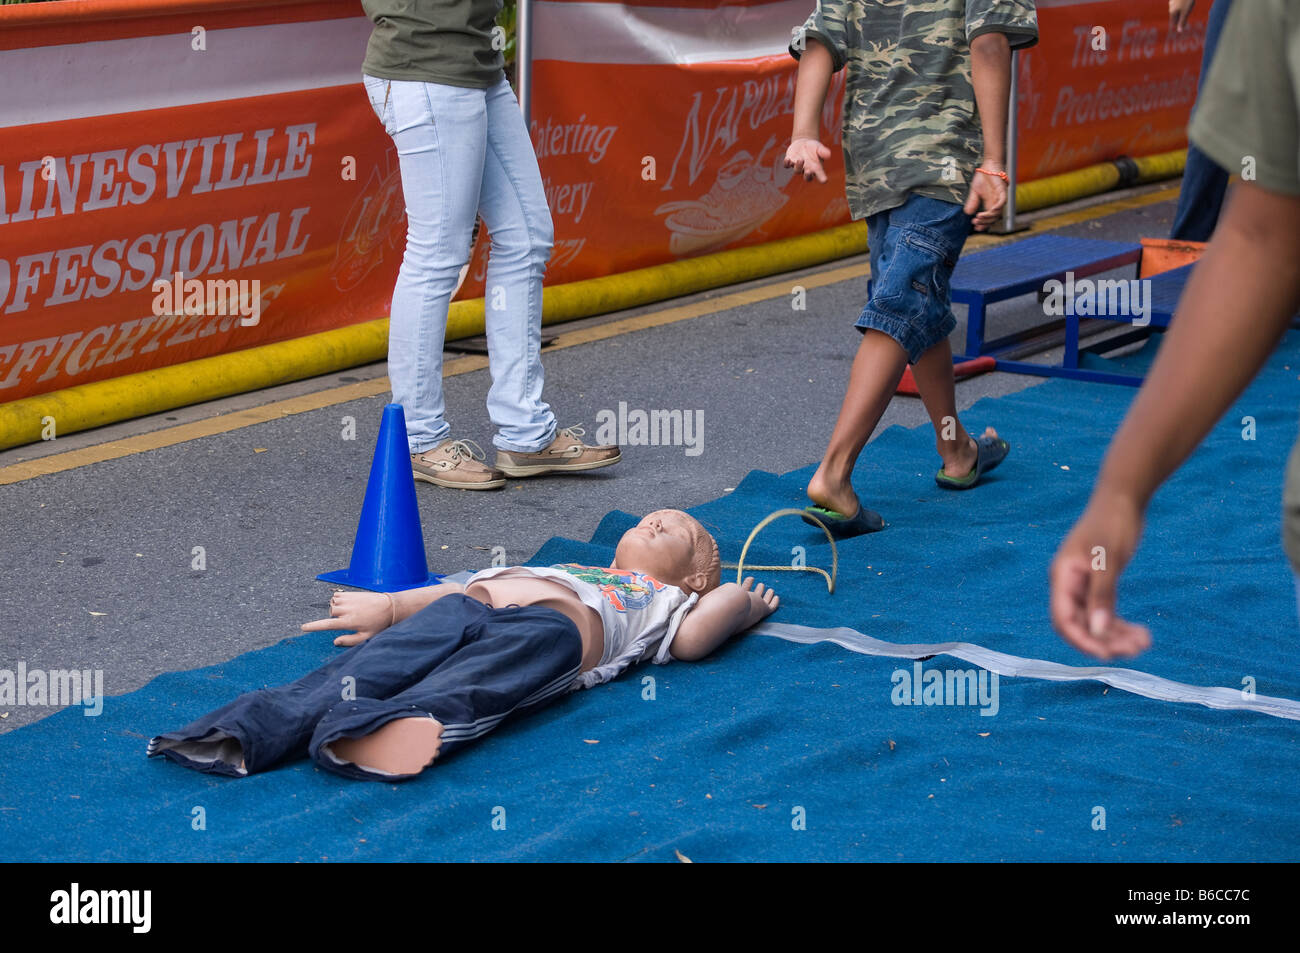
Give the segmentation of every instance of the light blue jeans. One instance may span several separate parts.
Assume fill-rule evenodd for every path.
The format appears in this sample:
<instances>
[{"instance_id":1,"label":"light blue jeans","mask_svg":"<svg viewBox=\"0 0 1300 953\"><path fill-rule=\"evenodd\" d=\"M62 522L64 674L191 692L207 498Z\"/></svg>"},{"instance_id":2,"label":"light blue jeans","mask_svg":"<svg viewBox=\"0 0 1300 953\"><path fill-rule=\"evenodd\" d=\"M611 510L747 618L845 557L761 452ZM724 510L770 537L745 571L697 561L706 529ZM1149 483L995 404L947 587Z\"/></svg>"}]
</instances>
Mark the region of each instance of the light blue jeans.
<instances>
[{"instance_id":1,"label":"light blue jeans","mask_svg":"<svg viewBox=\"0 0 1300 953\"><path fill-rule=\"evenodd\" d=\"M449 438L442 384L442 354L450 300L469 257L474 221L481 215L491 238L485 297L486 328L492 384L486 402L495 431L493 445L506 451L533 452L548 446L557 432L554 415L542 398L544 376L540 358L542 281L553 244L553 227L536 157L513 91L504 77L488 90L363 76L370 103L397 147L407 218L407 243L392 299L389 341L389 369L394 401L404 407L410 453L421 453Z\"/></svg>"}]
</instances>

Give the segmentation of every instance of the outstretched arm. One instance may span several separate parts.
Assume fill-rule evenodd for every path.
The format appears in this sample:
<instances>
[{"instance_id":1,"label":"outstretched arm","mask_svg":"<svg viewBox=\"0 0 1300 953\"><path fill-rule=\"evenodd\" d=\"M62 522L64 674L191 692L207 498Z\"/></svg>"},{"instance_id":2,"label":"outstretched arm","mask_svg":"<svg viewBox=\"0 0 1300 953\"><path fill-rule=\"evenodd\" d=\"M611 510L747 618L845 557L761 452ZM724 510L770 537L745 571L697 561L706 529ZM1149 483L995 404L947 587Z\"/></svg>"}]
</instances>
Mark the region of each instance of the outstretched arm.
<instances>
[{"instance_id":1,"label":"outstretched arm","mask_svg":"<svg viewBox=\"0 0 1300 953\"><path fill-rule=\"evenodd\" d=\"M303 624L300 629L308 631L353 630L353 634L339 636L333 641L336 646L352 646L364 641L386 628L418 612L439 598L454 593L464 593L465 587L458 583L443 582L434 586L388 594L368 592L338 592L331 600L329 618Z\"/></svg>"},{"instance_id":2,"label":"outstretched arm","mask_svg":"<svg viewBox=\"0 0 1300 953\"><path fill-rule=\"evenodd\" d=\"M820 142L820 118L833 69L832 56L826 47L814 39L801 54L797 72L792 137L784 163L786 168L792 168L807 181L828 182L822 163L831 157L831 149Z\"/></svg>"},{"instance_id":3,"label":"outstretched arm","mask_svg":"<svg viewBox=\"0 0 1300 953\"><path fill-rule=\"evenodd\" d=\"M704 658L732 636L749 629L778 608L779 600L774 591L767 588L761 583L754 589L752 577L744 580L742 584L726 583L703 596L682 622L671 644L670 653L677 660L692 661Z\"/></svg>"},{"instance_id":4,"label":"outstretched arm","mask_svg":"<svg viewBox=\"0 0 1300 953\"><path fill-rule=\"evenodd\" d=\"M1051 617L1056 630L1073 646L1100 658L1135 654L1150 646L1149 631L1120 619L1114 612L1118 577L1136 550L1146 509L1154 492L1195 448L1266 362L1300 303L1300 197L1275 193L1244 180L1234 188L1212 241L1188 281L1173 322L1149 374L1109 448L1088 506L1058 551L1051 567Z\"/></svg>"}]
</instances>

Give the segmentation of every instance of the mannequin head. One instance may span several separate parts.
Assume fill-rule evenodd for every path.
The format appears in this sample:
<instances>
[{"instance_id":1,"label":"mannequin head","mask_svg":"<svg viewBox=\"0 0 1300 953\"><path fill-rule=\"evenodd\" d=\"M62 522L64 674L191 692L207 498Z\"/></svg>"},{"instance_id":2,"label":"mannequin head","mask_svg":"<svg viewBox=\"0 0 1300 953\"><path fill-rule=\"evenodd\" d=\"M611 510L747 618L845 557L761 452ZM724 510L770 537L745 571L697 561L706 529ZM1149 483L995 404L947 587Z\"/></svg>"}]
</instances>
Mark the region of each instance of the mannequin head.
<instances>
[{"instance_id":1,"label":"mannequin head","mask_svg":"<svg viewBox=\"0 0 1300 953\"><path fill-rule=\"evenodd\" d=\"M698 521L685 512L670 509L652 512L642 519L638 525L624 534L617 546L613 568L642 572L662 582L702 595L719 586L721 566L717 543Z\"/></svg>"}]
</instances>

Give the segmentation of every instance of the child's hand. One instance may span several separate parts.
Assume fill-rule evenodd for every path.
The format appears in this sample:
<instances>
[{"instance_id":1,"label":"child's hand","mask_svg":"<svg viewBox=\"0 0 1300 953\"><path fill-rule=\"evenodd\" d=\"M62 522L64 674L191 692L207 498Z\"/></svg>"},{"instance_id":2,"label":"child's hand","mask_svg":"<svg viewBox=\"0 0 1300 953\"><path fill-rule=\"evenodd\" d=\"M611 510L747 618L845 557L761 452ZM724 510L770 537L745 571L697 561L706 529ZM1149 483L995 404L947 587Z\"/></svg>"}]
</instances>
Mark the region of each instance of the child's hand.
<instances>
[{"instance_id":1,"label":"child's hand","mask_svg":"<svg viewBox=\"0 0 1300 953\"><path fill-rule=\"evenodd\" d=\"M1001 177L983 172L977 172L973 175L967 200L963 208L965 214L973 216L973 228L977 231L984 231L997 222L1007 202L1008 192L1007 184ZM981 167L1000 172L1004 171L1000 165L986 160Z\"/></svg>"},{"instance_id":2,"label":"child's hand","mask_svg":"<svg viewBox=\"0 0 1300 953\"><path fill-rule=\"evenodd\" d=\"M762 583L758 584L757 588L753 588L754 581L752 577L746 577L740 587L745 590L749 598L750 605L748 622L746 628L752 627L771 614L779 607L779 599L774 590L768 589Z\"/></svg>"},{"instance_id":3,"label":"child's hand","mask_svg":"<svg viewBox=\"0 0 1300 953\"><path fill-rule=\"evenodd\" d=\"M391 597L380 593L335 591L330 603L330 617L301 625L303 631L354 630L353 634L341 635L334 640L335 646L351 646L361 643L392 624L393 615Z\"/></svg>"},{"instance_id":4,"label":"child's hand","mask_svg":"<svg viewBox=\"0 0 1300 953\"><path fill-rule=\"evenodd\" d=\"M820 184L828 181L823 166L823 161L830 158L832 154L830 149L815 139L805 138L795 138L788 147L784 163L785 167L794 169L797 174L801 174L805 180L811 182L815 178Z\"/></svg>"}]
</instances>

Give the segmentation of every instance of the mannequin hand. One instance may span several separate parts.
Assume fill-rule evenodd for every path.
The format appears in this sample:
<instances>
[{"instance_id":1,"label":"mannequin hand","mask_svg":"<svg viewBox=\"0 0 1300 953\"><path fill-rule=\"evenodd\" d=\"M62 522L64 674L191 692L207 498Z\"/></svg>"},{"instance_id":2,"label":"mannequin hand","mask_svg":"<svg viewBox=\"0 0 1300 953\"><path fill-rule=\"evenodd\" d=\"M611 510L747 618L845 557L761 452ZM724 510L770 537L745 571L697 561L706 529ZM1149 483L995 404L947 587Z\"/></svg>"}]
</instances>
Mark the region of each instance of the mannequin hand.
<instances>
[{"instance_id":1,"label":"mannequin hand","mask_svg":"<svg viewBox=\"0 0 1300 953\"><path fill-rule=\"evenodd\" d=\"M353 630L353 634L339 636L333 641L336 646L352 646L367 640L380 631L390 626L393 617L391 597L381 593L336 591L331 600L329 618L303 624L301 631Z\"/></svg>"},{"instance_id":2,"label":"mannequin hand","mask_svg":"<svg viewBox=\"0 0 1300 953\"><path fill-rule=\"evenodd\" d=\"M746 577L740 586L748 594L750 607L747 628L754 626L776 610L779 606L779 599L774 590L768 589L760 582L755 589L753 577Z\"/></svg>"}]
</instances>

